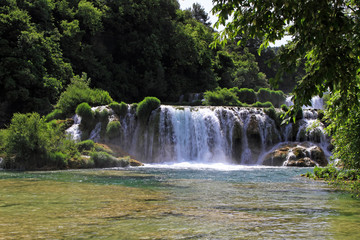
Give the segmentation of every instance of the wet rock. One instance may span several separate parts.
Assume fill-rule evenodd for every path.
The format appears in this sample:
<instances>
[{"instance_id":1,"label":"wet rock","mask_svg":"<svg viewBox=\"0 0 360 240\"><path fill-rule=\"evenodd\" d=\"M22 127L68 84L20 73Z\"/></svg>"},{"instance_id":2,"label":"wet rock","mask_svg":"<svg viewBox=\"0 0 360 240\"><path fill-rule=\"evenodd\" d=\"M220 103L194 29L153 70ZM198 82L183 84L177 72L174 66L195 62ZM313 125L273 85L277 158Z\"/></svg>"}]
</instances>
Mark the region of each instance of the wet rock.
<instances>
[{"instance_id":1,"label":"wet rock","mask_svg":"<svg viewBox=\"0 0 360 240\"><path fill-rule=\"evenodd\" d=\"M136 166L134 167L143 166L145 165L141 162L134 159L130 159L129 164L130 162L130 166Z\"/></svg>"},{"instance_id":2,"label":"wet rock","mask_svg":"<svg viewBox=\"0 0 360 240\"><path fill-rule=\"evenodd\" d=\"M326 166L328 163L328 159L327 161L324 151L320 147L309 142L303 143L297 143L285 144L281 145L276 149L270 152L264 157L262 165L273 166L288 166L307 167L311 167L317 165L322 166Z\"/></svg>"},{"instance_id":3,"label":"wet rock","mask_svg":"<svg viewBox=\"0 0 360 240\"><path fill-rule=\"evenodd\" d=\"M290 148L288 147L285 147L278 149L266 155L264 160L263 165L272 166L283 166L283 164L287 159L288 152Z\"/></svg>"},{"instance_id":4,"label":"wet rock","mask_svg":"<svg viewBox=\"0 0 360 240\"><path fill-rule=\"evenodd\" d=\"M242 137L243 139L242 132L242 127L240 123L241 122L236 121L234 124L232 135L232 155L235 162L241 163L242 147Z\"/></svg>"},{"instance_id":5,"label":"wet rock","mask_svg":"<svg viewBox=\"0 0 360 240\"><path fill-rule=\"evenodd\" d=\"M251 149L252 157L255 159L257 159L260 154L262 150L262 143L261 134L258 121L255 115L252 115L250 118L246 132L247 137L248 141L248 148ZM248 163L243 163L246 164L250 164Z\"/></svg>"},{"instance_id":6,"label":"wet rock","mask_svg":"<svg viewBox=\"0 0 360 240\"><path fill-rule=\"evenodd\" d=\"M290 160L286 162L285 162L284 166L295 167L313 167L317 165L314 161L307 157L303 158L302 158L298 160Z\"/></svg>"}]
</instances>

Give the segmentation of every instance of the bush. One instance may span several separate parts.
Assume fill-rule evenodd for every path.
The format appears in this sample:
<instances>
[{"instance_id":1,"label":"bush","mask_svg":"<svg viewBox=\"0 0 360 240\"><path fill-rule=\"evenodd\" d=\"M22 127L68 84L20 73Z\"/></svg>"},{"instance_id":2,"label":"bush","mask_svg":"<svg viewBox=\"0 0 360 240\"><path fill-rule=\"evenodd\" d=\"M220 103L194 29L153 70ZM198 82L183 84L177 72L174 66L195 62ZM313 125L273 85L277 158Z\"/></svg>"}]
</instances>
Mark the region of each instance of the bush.
<instances>
[{"instance_id":1,"label":"bush","mask_svg":"<svg viewBox=\"0 0 360 240\"><path fill-rule=\"evenodd\" d=\"M91 154L91 158L94 162L96 168L100 168L117 167L125 167L129 165L129 161L126 161L126 159L118 159L111 155L105 152L95 152Z\"/></svg>"},{"instance_id":2,"label":"bush","mask_svg":"<svg viewBox=\"0 0 360 240\"><path fill-rule=\"evenodd\" d=\"M76 114L78 114L81 118L81 122L82 130L84 131L88 131L93 128L94 122L94 113L88 103L80 103L76 109ZM85 136L89 133L85 132L87 133L83 136Z\"/></svg>"},{"instance_id":3,"label":"bush","mask_svg":"<svg viewBox=\"0 0 360 240\"><path fill-rule=\"evenodd\" d=\"M80 152L87 151L92 151L90 150L94 149L95 145L94 141L90 140L87 140L80 142L76 144L77 148Z\"/></svg>"},{"instance_id":4,"label":"bush","mask_svg":"<svg viewBox=\"0 0 360 240\"><path fill-rule=\"evenodd\" d=\"M49 167L52 168L58 169L62 169L66 168L67 164L68 156L65 154L61 152L50 152L49 155Z\"/></svg>"},{"instance_id":5,"label":"bush","mask_svg":"<svg viewBox=\"0 0 360 240\"><path fill-rule=\"evenodd\" d=\"M59 109L55 109L45 117L45 121L48 122L52 121L52 120L65 118L65 114L62 112L63 111Z\"/></svg>"},{"instance_id":6,"label":"bush","mask_svg":"<svg viewBox=\"0 0 360 240\"><path fill-rule=\"evenodd\" d=\"M108 92L98 89L91 89L89 86L89 81L86 74L83 74L81 78L79 76L75 76L71 81L71 82L63 93L61 94L56 106L56 108L62 111L66 115L73 114L77 106L81 103L86 102L92 105L105 105L109 104L113 101Z\"/></svg>"},{"instance_id":7,"label":"bush","mask_svg":"<svg viewBox=\"0 0 360 240\"><path fill-rule=\"evenodd\" d=\"M278 122L277 115L275 108L272 106L271 107L264 109L265 114L269 116L271 118L276 122Z\"/></svg>"},{"instance_id":8,"label":"bush","mask_svg":"<svg viewBox=\"0 0 360 240\"><path fill-rule=\"evenodd\" d=\"M252 104L252 107L256 107L267 108L274 107L272 103L270 102L257 102L254 104Z\"/></svg>"},{"instance_id":9,"label":"bush","mask_svg":"<svg viewBox=\"0 0 360 240\"><path fill-rule=\"evenodd\" d=\"M147 97L137 105L137 107L136 112L138 117L141 122L146 123L148 120L151 114L151 112L159 107L161 103L160 100L155 97Z\"/></svg>"},{"instance_id":10,"label":"bush","mask_svg":"<svg viewBox=\"0 0 360 240\"><path fill-rule=\"evenodd\" d=\"M257 93L257 95L258 101L263 102L267 102L267 101L271 102L274 106L274 107L278 107L285 102L286 98L285 94L281 91L274 91L267 88L260 88Z\"/></svg>"},{"instance_id":11,"label":"bush","mask_svg":"<svg viewBox=\"0 0 360 240\"><path fill-rule=\"evenodd\" d=\"M230 90L234 92L238 98L239 101L243 103L250 104L254 104L257 100L256 94L254 90L253 89L243 88L239 89L237 87L230 89Z\"/></svg>"},{"instance_id":12,"label":"bush","mask_svg":"<svg viewBox=\"0 0 360 240\"><path fill-rule=\"evenodd\" d=\"M204 93L204 97L205 101L203 103L204 105L213 106L237 106L241 104L238 99L238 98L235 93L231 90L226 88L221 88L217 87L214 91L207 91Z\"/></svg>"},{"instance_id":13,"label":"bush","mask_svg":"<svg viewBox=\"0 0 360 240\"><path fill-rule=\"evenodd\" d=\"M121 125L119 121L111 121L113 122L109 122L106 128L106 137L109 137L107 138L112 139L120 136L121 130Z\"/></svg>"},{"instance_id":14,"label":"bush","mask_svg":"<svg viewBox=\"0 0 360 240\"><path fill-rule=\"evenodd\" d=\"M109 105L115 113L116 114L120 117L124 117L127 113L128 109L128 105L126 103L122 102L120 103L114 102Z\"/></svg>"},{"instance_id":15,"label":"bush","mask_svg":"<svg viewBox=\"0 0 360 240\"><path fill-rule=\"evenodd\" d=\"M45 168L65 168L67 165L67 160L72 157L80 154L75 146L74 141L67 139L58 124L46 123L44 119L37 113L29 113L27 114L14 114L9 127L6 131L5 137L2 141L5 146L4 155L4 168L13 169L20 169L27 170Z\"/></svg>"}]
</instances>

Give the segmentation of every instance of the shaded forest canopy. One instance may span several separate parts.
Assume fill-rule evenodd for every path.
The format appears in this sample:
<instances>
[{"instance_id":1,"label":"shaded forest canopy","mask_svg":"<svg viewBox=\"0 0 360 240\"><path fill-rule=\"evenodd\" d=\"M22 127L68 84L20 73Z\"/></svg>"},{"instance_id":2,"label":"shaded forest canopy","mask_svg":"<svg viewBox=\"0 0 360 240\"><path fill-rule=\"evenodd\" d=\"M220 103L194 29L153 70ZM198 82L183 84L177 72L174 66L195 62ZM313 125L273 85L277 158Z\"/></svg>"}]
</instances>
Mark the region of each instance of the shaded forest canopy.
<instances>
[{"instance_id":1,"label":"shaded forest canopy","mask_svg":"<svg viewBox=\"0 0 360 240\"><path fill-rule=\"evenodd\" d=\"M219 46L215 49L208 47L214 38L214 31L203 8L196 3L192 9L180 10L178 0L125 0L113 1L91 0L1 0L0 5L0 125L7 123L15 112L30 112L34 111L45 114L51 111L53 106L74 77L86 72L91 81L89 86L107 91L115 101L135 102L141 100L146 96L155 96L163 102L176 102L180 96L187 93L202 92L220 87L233 88L231 87L258 89L269 86L267 80L275 76L277 69L276 61L269 68L268 61L275 57L275 49L268 48L259 56L256 51L262 41L250 40L246 46L236 46L235 41L223 47ZM295 84L297 74L285 76L279 87L286 92L291 91Z\"/></svg>"}]
</instances>

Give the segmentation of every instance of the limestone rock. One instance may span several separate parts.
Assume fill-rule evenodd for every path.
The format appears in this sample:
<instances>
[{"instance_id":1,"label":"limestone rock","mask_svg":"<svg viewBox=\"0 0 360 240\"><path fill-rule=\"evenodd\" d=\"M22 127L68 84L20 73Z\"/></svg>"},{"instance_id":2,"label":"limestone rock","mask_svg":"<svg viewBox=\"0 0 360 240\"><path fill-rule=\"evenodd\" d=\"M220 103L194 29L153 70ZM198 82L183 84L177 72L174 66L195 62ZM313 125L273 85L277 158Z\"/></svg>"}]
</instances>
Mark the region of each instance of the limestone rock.
<instances>
[{"instance_id":1,"label":"limestone rock","mask_svg":"<svg viewBox=\"0 0 360 240\"><path fill-rule=\"evenodd\" d=\"M282 165L288 166L307 167L311 167L317 165L322 166L326 166L328 163L328 159L327 161L324 151L320 147L309 142L303 143L296 143L284 144L273 150L266 155L263 160L263 165L272 166L284 166Z\"/></svg>"}]
</instances>

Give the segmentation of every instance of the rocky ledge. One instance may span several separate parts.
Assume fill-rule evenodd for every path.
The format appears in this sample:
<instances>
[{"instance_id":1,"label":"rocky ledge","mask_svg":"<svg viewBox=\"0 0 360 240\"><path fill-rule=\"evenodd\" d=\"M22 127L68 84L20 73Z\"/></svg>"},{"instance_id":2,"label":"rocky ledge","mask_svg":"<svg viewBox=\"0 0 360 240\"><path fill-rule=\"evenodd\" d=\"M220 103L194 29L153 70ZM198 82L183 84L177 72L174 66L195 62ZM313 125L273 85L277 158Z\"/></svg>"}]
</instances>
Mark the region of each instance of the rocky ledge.
<instances>
[{"instance_id":1,"label":"rocky ledge","mask_svg":"<svg viewBox=\"0 0 360 240\"><path fill-rule=\"evenodd\" d=\"M322 166L326 166L328 163L328 161L323 150L320 147L309 142L305 142L301 143L289 143L283 144L279 146L274 150L270 152L265 156L262 164L268 166L285 166L308 167L312 167L317 165Z\"/></svg>"}]
</instances>

